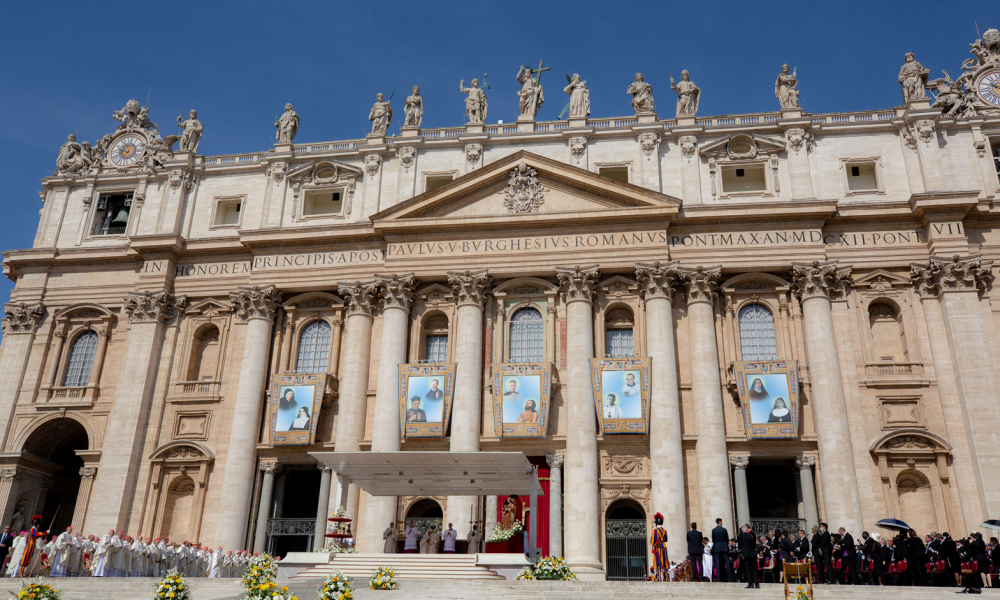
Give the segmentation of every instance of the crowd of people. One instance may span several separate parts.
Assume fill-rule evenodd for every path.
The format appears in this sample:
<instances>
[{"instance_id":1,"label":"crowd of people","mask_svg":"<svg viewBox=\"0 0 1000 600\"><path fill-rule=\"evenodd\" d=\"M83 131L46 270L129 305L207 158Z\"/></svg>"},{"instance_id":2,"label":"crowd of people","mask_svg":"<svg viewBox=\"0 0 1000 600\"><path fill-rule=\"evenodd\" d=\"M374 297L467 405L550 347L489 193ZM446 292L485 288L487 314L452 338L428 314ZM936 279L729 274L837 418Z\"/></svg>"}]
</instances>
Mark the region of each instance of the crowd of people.
<instances>
[{"instance_id":1,"label":"crowd of people","mask_svg":"<svg viewBox=\"0 0 1000 600\"><path fill-rule=\"evenodd\" d=\"M74 533L71 526L58 535L49 535L49 531L40 531L41 517L32 518L31 529L14 535L7 526L0 535L0 560L3 564L3 576L13 578L42 576L63 577L161 577L174 568L184 577L240 577L253 556L247 551L224 551L222 546L215 550L190 542L171 542L168 538L156 539L129 536L122 531L111 530L100 539L93 535Z\"/></svg>"},{"instance_id":2,"label":"crowd of people","mask_svg":"<svg viewBox=\"0 0 1000 600\"><path fill-rule=\"evenodd\" d=\"M732 539L719 518L710 538L702 535L694 522L687 534L688 558L680 563L669 563L666 553L666 533L662 526L662 517L657 513L652 540L654 559L650 580L746 582L748 588L759 587L760 581L782 582L784 562L812 563L813 581L823 584L835 584L991 587L1000 587L1000 544L995 536L985 541L981 533L974 532L960 539L954 539L947 533L931 532L921 538L913 529L886 537L864 531L858 540L843 528L831 533L826 523L812 527L811 536L803 529L789 532L774 528L765 534L752 532L749 525L743 525L738 536Z\"/></svg>"}]
</instances>

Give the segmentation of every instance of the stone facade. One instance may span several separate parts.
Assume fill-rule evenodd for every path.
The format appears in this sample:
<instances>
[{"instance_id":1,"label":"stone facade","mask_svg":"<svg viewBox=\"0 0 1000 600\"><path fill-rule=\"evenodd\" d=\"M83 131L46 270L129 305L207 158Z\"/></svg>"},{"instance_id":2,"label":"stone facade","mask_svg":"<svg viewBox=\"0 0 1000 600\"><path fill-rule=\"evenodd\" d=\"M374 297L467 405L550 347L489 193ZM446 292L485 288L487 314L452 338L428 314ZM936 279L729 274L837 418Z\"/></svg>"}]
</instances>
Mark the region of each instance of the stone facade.
<instances>
[{"instance_id":1,"label":"stone facade","mask_svg":"<svg viewBox=\"0 0 1000 600\"><path fill-rule=\"evenodd\" d=\"M898 107L874 112L811 114L791 103L778 113L665 119L636 108L636 116L543 122L528 114L513 125L472 122L459 128L421 129L417 120L396 137L377 130L363 140L295 144L300 122L289 104L273 150L212 158L196 154L199 139L174 152L135 102L121 111L119 130L82 154L73 138L60 152L60 171L42 182L43 207L33 248L5 252L4 271L17 284L5 313L0 362L0 523L59 507L64 520L85 531L117 530L264 550L268 523L289 501L294 478L318 450L520 450L550 466L549 547L586 576L600 576L606 563L603 524L616 505L665 514L672 557L684 555L683 533L694 520L705 530L720 516L731 532L742 522L772 517L807 526L820 519L858 534L886 515L910 521L918 530L967 531L1000 511L1000 376L1000 299L994 304L992 285L1000 252L1000 115L983 102L944 105L919 96ZM796 439L748 441L732 370L747 341L739 317L752 304L772 315L774 356L799 363L802 382L801 424ZM540 359L553 365L551 413L545 438L512 439L499 436L492 419L491 364L510 361L512 316L526 306L538 311ZM650 434L600 435L594 411L589 359L609 356L608 330L630 329L634 355L652 357ZM303 331L318 320L328 324L327 388L314 445L271 447L267 441L269 382L277 375L301 370ZM385 524L435 500L465 537L468 521L495 523L496 498L372 498L338 475L311 469L320 484L316 522L342 504L354 518L361 550L379 550ZM443 356L458 365L450 435L441 439L399 439L398 363L424 361L433 336L448 336ZM778 516L755 507L754 466L760 478L784 468L791 497L756 499L787 504ZM119 145L127 134L147 144L136 151ZM990 37L980 67L994 64Z\"/></svg>"}]
</instances>

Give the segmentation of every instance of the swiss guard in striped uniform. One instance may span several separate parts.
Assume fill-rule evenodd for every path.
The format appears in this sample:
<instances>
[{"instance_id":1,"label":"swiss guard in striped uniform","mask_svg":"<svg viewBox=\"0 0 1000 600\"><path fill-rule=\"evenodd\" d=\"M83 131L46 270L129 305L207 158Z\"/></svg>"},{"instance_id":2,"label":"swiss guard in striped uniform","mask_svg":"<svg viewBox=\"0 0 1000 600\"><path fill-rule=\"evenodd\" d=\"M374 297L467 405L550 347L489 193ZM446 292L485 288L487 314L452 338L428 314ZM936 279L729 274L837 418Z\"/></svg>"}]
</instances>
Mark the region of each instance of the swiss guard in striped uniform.
<instances>
[{"instance_id":1,"label":"swiss guard in striped uniform","mask_svg":"<svg viewBox=\"0 0 1000 600\"><path fill-rule=\"evenodd\" d=\"M669 565L667 549L667 532L663 526L663 515L657 512L652 519L655 525L652 535L651 547L654 561L654 571L652 579L655 581L667 581Z\"/></svg>"},{"instance_id":2,"label":"swiss guard in striped uniform","mask_svg":"<svg viewBox=\"0 0 1000 600\"><path fill-rule=\"evenodd\" d=\"M31 520L31 528L27 536L25 545L19 567L19 577L33 577L38 574L38 569L40 565L40 554L37 547L39 537L49 532L40 533L39 530L42 520L42 516L34 515Z\"/></svg>"}]
</instances>

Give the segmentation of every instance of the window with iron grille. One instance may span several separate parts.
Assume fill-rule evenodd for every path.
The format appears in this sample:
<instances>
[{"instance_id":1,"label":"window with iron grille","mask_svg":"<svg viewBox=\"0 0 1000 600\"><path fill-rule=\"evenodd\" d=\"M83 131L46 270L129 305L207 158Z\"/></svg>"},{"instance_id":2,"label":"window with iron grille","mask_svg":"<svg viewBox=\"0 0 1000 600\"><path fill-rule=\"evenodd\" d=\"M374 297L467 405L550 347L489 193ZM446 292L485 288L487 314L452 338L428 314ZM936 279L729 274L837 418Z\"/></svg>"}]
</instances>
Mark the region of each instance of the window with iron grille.
<instances>
[{"instance_id":1,"label":"window with iron grille","mask_svg":"<svg viewBox=\"0 0 1000 600\"><path fill-rule=\"evenodd\" d=\"M443 362L447 361L447 351L448 335L426 335L425 353L426 359L431 362Z\"/></svg>"},{"instance_id":2,"label":"window with iron grille","mask_svg":"<svg viewBox=\"0 0 1000 600\"><path fill-rule=\"evenodd\" d=\"M86 386L89 382L98 342L98 334L91 330L83 333L76 338L72 344L66 370L63 381L63 386L70 387Z\"/></svg>"},{"instance_id":3,"label":"window with iron grille","mask_svg":"<svg viewBox=\"0 0 1000 600\"><path fill-rule=\"evenodd\" d=\"M331 325L325 321L319 320L306 326L300 336L296 366L296 371L300 373L314 373L327 372L328 358L331 334Z\"/></svg>"},{"instance_id":4,"label":"window with iron grille","mask_svg":"<svg viewBox=\"0 0 1000 600\"><path fill-rule=\"evenodd\" d=\"M515 312L511 318L510 325L510 343L509 358L510 362L535 362L543 360L544 354L544 323L541 313L536 309L529 307L524 307Z\"/></svg>"},{"instance_id":5,"label":"window with iron grille","mask_svg":"<svg viewBox=\"0 0 1000 600\"><path fill-rule=\"evenodd\" d=\"M771 311L759 304L750 304L740 309L738 317L739 325L741 360L745 361L768 360L777 359L774 320Z\"/></svg>"},{"instance_id":6,"label":"window with iron grille","mask_svg":"<svg viewBox=\"0 0 1000 600\"><path fill-rule=\"evenodd\" d=\"M610 329L606 331L606 355L610 358L630 358L634 356L633 329Z\"/></svg>"}]
</instances>

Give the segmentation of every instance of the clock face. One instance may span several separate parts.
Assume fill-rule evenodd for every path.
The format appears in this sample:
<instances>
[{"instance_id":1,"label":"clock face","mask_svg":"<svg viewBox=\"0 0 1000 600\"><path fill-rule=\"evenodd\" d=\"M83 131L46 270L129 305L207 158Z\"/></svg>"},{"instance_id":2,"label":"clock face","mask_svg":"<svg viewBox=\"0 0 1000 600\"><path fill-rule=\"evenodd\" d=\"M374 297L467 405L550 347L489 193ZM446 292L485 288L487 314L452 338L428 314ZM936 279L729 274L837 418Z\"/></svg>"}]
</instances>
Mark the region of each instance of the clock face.
<instances>
[{"instance_id":1,"label":"clock face","mask_svg":"<svg viewBox=\"0 0 1000 600\"><path fill-rule=\"evenodd\" d=\"M110 159L113 164L118 167L128 167L137 163L143 155L145 150L145 140L139 136L133 135L126 135L117 139L113 144L110 153Z\"/></svg>"},{"instance_id":2,"label":"clock face","mask_svg":"<svg viewBox=\"0 0 1000 600\"><path fill-rule=\"evenodd\" d=\"M978 94L983 101L994 106L1000 107L1000 70L993 70L981 77L978 81L976 87Z\"/></svg>"}]
</instances>

